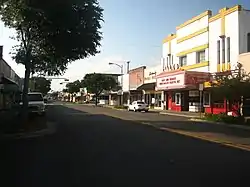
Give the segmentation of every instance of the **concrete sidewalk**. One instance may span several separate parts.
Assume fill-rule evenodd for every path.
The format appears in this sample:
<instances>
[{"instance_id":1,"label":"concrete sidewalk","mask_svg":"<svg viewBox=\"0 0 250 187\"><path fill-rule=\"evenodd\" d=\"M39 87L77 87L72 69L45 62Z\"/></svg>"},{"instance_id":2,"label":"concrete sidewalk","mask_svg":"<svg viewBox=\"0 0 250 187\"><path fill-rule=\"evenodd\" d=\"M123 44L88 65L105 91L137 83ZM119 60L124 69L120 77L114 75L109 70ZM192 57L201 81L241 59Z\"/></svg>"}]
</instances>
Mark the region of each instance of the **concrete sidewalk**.
<instances>
[{"instance_id":1,"label":"concrete sidewalk","mask_svg":"<svg viewBox=\"0 0 250 187\"><path fill-rule=\"evenodd\" d=\"M175 122L169 123L163 122L157 121L159 122L153 122L147 123L146 121L146 124L151 125L159 129L168 131L191 137L202 139L207 141L214 142L233 147L239 148L245 150L250 151L250 128L238 128L237 126L229 125L221 125L213 123L202 122L198 121L188 121L184 123Z\"/></svg>"}]
</instances>

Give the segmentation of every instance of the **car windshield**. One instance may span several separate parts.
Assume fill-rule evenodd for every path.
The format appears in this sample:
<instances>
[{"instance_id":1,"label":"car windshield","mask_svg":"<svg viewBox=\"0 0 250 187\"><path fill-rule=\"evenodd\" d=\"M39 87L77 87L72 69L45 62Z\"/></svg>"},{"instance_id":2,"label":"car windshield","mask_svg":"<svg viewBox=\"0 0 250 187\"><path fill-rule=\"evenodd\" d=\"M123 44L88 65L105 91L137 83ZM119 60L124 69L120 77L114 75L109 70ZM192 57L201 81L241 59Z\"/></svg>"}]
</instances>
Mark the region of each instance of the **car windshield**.
<instances>
[{"instance_id":1,"label":"car windshield","mask_svg":"<svg viewBox=\"0 0 250 187\"><path fill-rule=\"evenodd\" d=\"M145 104L145 103L140 101L138 102L136 103L138 104Z\"/></svg>"},{"instance_id":2,"label":"car windshield","mask_svg":"<svg viewBox=\"0 0 250 187\"><path fill-rule=\"evenodd\" d=\"M28 94L28 101L43 101L43 98L41 94Z\"/></svg>"}]
</instances>

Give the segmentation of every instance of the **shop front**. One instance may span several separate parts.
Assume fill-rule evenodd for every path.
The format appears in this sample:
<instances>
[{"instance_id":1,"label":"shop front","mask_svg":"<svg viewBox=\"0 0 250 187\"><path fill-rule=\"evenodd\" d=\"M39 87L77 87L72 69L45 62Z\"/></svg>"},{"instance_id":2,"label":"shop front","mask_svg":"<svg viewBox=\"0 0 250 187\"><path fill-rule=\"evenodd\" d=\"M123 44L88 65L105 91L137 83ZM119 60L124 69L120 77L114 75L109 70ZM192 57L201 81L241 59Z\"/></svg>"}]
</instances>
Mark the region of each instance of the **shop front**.
<instances>
[{"instance_id":1,"label":"shop front","mask_svg":"<svg viewBox=\"0 0 250 187\"><path fill-rule=\"evenodd\" d=\"M144 69L144 84L143 84L137 88L137 90L141 90L143 93L143 98L144 102L148 104L150 107L151 108L160 109L162 106L162 91L155 91L156 77L161 71L162 69L161 65L157 65L159 66L155 66Z\"/></svg>"},{"instance_id":2,"label":"shop front","mask_svg":"<svg viewBox=\"0 0 250 187\"><path fill-rule=\"evenodd\" d=\"M179 111L183 111L198 112L204 108L199 106L203 106L203 93L202 96L202 103L200 103L201 99L200 98L200 92L198 88L199 84L204 82L208 80L210 78L209 73L191 71L187 71L177 70L178 71L170 72L164 72L158 75L156 81L156 90L159 91L163 91L163 95L164 101L165 105L164 109L168 110Z\"/></svg>"},{"instance_id":3,"label":"shop front","mask_svg":"<svg viewBox=\"0 0 250 187\"><path fill-rule=\"evenodd\" d=\"M216 85L219 89L219 85L218 81L214 80L211 75L211 80L204 83L204 111L205 113L209 113L216 114L225 113L229 115L238 116L240 112L240 102L241 98L232 98L229 100L228 100L221 94L217 94L213 93L212 88L212 84ZM233 73L230 71L227 71L223 72L215 73L215 76L229 76ZM247 106L247 102L242 101L244 106L244 102Z\"/></svg>"},{"instance_id":4,"label":"shop front","mask_svg":"<svg viewBox=\"0 0 250 187\"><path fill-rule=\"evenodd\" d=\"M128 103L132 103L133 101L142 100L143 100L143 94L142 90L137 90L137 88L144 84L144 69L146 68L145 66L141 66L141 67L136 68L129 71L129 98Z\"/></svg>"}]
</instances>

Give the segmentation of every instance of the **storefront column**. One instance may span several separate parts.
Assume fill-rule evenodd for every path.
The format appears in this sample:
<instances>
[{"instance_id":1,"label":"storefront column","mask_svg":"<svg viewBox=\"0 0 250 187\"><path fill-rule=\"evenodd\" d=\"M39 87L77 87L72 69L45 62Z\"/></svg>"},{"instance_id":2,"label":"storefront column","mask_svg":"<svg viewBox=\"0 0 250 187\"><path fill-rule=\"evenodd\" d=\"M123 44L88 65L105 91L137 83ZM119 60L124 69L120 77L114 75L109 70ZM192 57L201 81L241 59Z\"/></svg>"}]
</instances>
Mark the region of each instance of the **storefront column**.
<instances>
[{"instance_id":1,"label":"storefront column","mask_svg":"<svg viewBox=\"0 0 250 187\"><path fill-rule=\"evenodd\" d=\"M164 91L162 91L161 94L161 110L164 110L164 105L165 101L164 96Z\"/></svg>"},{"instance_id":2,"label":"storefront column","mask_svg":"<svg viewBox=\"0 0 250 187\"><path fill-rule=\"evenodd\" d=\"M108 104L111 105L112 96L113 95L109 94L109 100Z\"/></svg>"},{"instance_id":3,"label":"storefront column","mask_svg":"<svg viewBox=\"0 0 250 187\"><path fill-rule=\"evenodd\" d=\"M172 108L172 92L168 92L168 102L167 100L168 104L168 110L171 110Z\"/></svg>"},{"instance_id":4,"label":"storefront column","mask_svg":"<svg viewBox=\"0 0 250 187\"><path fill-rule=\"evenodd\" d=\"M130 105L130 100L131 94L130 96L130 91L128 91L127 104L128 105Z\"/></svg>"},{"instance_id":5,"label":"storefront column","mask_svg":"<svg viewBox=\"0 0 250 187\"><path fill-rule=\"evenodd\" d=\"M142 101L145 102L145 90L142 90Z\"/></svg>"}]
</instances>

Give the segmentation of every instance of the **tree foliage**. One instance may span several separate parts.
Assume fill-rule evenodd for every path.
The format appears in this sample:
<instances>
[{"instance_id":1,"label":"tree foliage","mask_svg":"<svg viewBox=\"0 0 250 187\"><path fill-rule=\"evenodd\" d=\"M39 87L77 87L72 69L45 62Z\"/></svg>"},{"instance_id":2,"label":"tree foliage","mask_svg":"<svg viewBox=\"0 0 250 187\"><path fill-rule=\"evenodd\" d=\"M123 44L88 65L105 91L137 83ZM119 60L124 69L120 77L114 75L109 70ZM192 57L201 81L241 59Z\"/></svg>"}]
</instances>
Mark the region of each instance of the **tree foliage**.
<instances>
[{"instance_id":1,"label":"tree foliage","mask_svg":"<svg viewBox=\"0 0 250 187\"><path fill-rule=\"evenodd\" d=\"M40 74L57 75L64 73L69 63L76 60L85 58L89 56L94 55L99 52L98 47L100 46L101 34L100 30L101 26L102 16L103 9L99 5L98 0L56 0L52 1L46 0L2 0L0 3L0 11L1 19L7 27L12 28L16 30L16 35L12 36L20 43L14 47L13 56L17 63L22 63L25 67L25 74L23 94L23 108L27 117L28 101L27 97L30 73L40 72Z\"/></svg>"},{"instance_id":2,"label":"tree foliage","mask_svg":"<svg viewBox=\"0 0 250 187\"><path fill-rule=\"evenodd\" d=\"M75 93L79 92L81 87L82 87L81 82L79 80L75 80L77 81L71 82L66 84L67 91L72 94Z\"/></svg>"},{"instance_id":3,"label":"tree foliage","mask_svg":"<svg viewBox=\"0 0 250 187\"><path fill-rule=\"evenodd\" d=\"M33 72L42 72L49 75L57 75L63 73L69 63L76 60L85 58L91 55L94 55L99 52L98 47L100 46L101 34L100 30L102 18L102 9L96 0L66 0L62 1L34 0L30 1L24 0L6 0L1 4L1 15L5 25L16 30L17 34L16 39L20 41L20 45L16 46L14 51L13 56L17 63L27 64L27 52L30 52L31 68Z\"/></svg>"},{"instance_id":4,"label":"tree foliage","mask_svg":"<svg viewBox=\"0 0 250 187\"><path fill-rule=\"evenodd\" d=\"M33 90L31 91L40 92L44 95L46 95L51 89L51 81L46 79L47 78L41 77L32 77L30 82L32 83L32 88Z\"/></svg>"},{"instance_id":5,"label":"tree foliage","mask_svg":"<svg viewBox=\"0 0 250 187\"><path fill-rule=\"evenodd\" d=\"M82 81L81 80L83 87L86 87L89 93L94 93L97 99L99 96L103 91L109 91L116 88L118 84L116 79L112 76L99 73L92 73L90 74L86 74ZM96 98L96 104L97 104L97 100Z\"/></svg>"},{"instance_id":6,"label":"tree foliage","mask_svg":"<svg viewBox=\"0 0 250 187\"><path fill-rule=\"evenodd\" d=\"M241 96L245 97L249 97L250 95L250 91L249 93L250 87L250 78L249 74L248 74L241 69L239 70L231 71L227 73L222 73L215 75L215 80L216 80L212 85L212 92L214 97L225 98L231 101L235 101L240 100Z\"/></svg>"}]
</instances>

